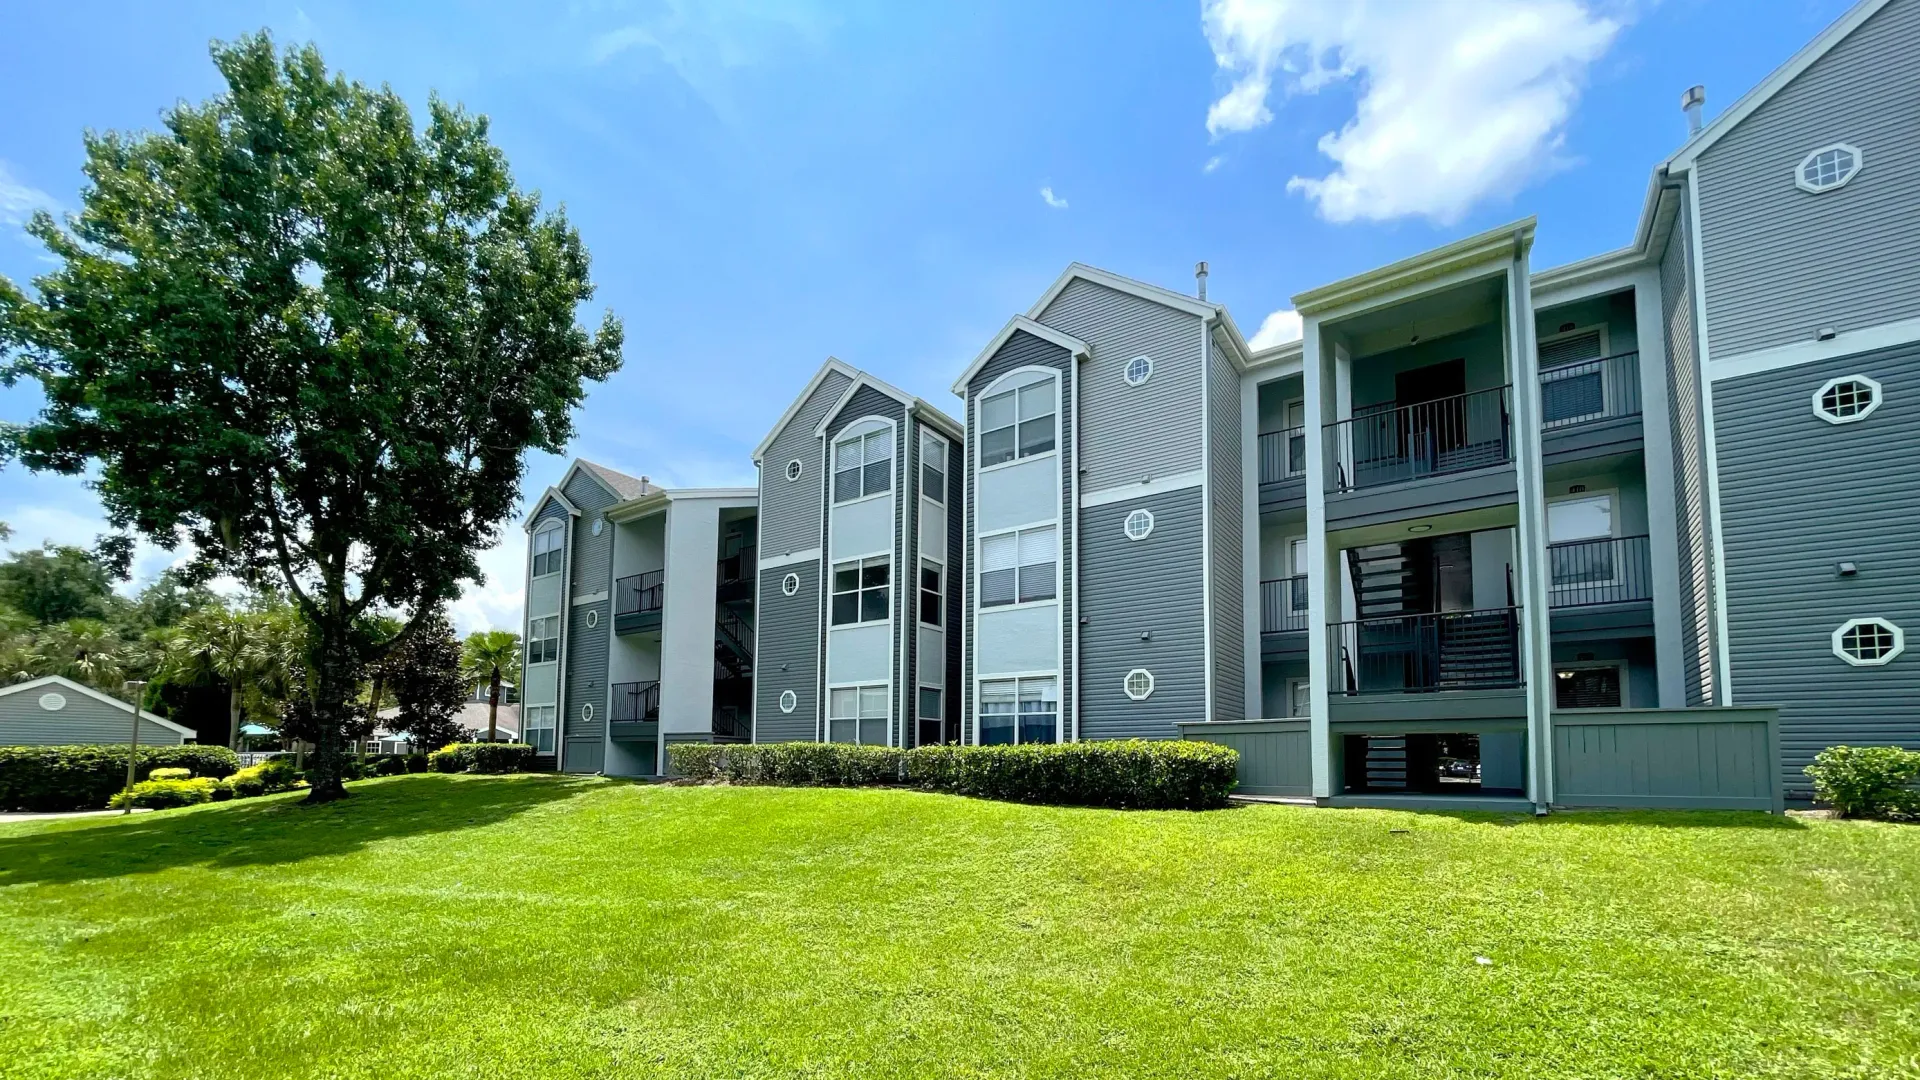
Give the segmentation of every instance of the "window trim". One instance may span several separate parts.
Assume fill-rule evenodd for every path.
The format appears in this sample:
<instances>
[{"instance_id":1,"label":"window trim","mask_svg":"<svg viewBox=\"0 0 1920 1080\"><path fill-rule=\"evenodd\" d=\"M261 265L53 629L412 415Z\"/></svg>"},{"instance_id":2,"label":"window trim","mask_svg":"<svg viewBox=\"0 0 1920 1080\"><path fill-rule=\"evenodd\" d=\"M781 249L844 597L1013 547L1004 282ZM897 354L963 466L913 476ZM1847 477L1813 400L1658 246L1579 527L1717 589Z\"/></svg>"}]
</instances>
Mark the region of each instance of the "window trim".
<instances>
[{"instance_id":1,"label":"window trim","mask_svg":"<svg viewBox=\"0 0 1920 1080\"><path fill-rule=\"evenodd\" d=\"M922 556L915 581L915 616L917 625L945 629L948 612L947 595L948 578L945 564L940 560ZM925 619L922 605L929 592L925 587L923 574L930 569L939 575L937 587L930 593L936 598L939 605L940 619L931 622Z\"/></svg>"},{"instance_id":2,"label":"window trim","mask_svg":"<svg viewBox=\"0 0 1920 1080\"><path fill-rule=\"evenodd\" d=\"M1064 571L1060 519L1051 518L975 535L973 596L975 612L1018 610L1059 604L1063 588L1062 576ZM1046 598L1024 601L1018 599L1018 571L1024 565L1017 561L1019 534L1029 531L1036 531L1043 528L1051 528L1055 530L1054 553L1054 596ZM983 578L985 573L984 548L986 540L1011 534L1015 537L1016 561L1012 568L1015 572L1015 601L1008 603L990 605L984 602Z\"/></svg>"},{"instance_id":3,"label":"window trim","mask_svg":"<svg viewBox=\"0 0 1920 1080\"><path fill-rule=\"evenodd\" d=\"M1815 415L1830 424L1838 426L1862 421L1874 413L1884 400L1884 389L1879 381L1863 374L1850 374L1835 377L1828 380L1815 390L1810 399ZM1853 382L1865 384L1872 392L1872 400L1863 410L1845 417L1829 412L1822 402L1827 393L1842 384Z\"/></svg>"},{"instance_id":4,"label":"window trim","mask_svg":"<svg viewBox=\"0 0 1920 1080\"><path fill-rule=\"evenodd\" d=\"M791 597L797 595L801 584L799 576L796 572L789 572L782 578L781 591L784 596Z\"/></svg>"},{"instance_id":5,"label":"window trim","mask_svg":"<svg viewBox=\"0 0 1920 1080\"><path fill-rule=\"evenodd\" d=\"M892 680L876 682L872 681L859 682L829 683L826 688L826 698L822 712L824 743L833 744L832 725L836 718L833 712L833 695L835 690L850 690L854 692L855 715L851 717L838 717L843 720L852 719L855 725L855 741L846 745L861 745L894 746ZM885 725L885 740L877 743L866 743L859 740L860 722L877 718L862 716L859 710L861 690L878 689L883 690L884 711L879 718Z\"/></svg>"},{"instance_id":6,"label":"window trim","mask_svg":"<svg viewBox=\"0 0 1920 1080\"><path fill-rule=\"evenodd\" d=\"M800 458L793 458L786 466L785 474L788 482L798 482L804 476L804 464Z\"/></svg>"},{"instance_id":7,"label":"window trim","mask_svg":"<svg viewBox=\"0 0 1920 1080\"><path fill-rule=\"evenodd\" d=\"M972 688L972 720L970 737L961 740L968 745L985 745L981 740L983 711L981 689L984 684L991 682L1014 682L1016 707L1015 716L1015 742L1009 745L1020 745L1017 701L1021 683L1026 681L1050 680L1055 683L1055 702L1054 743L1045 745L1057 745L1069 742L1063 680L1058 669L975 675Z\"/></svg>"},{"instance_id":8,"label":"window trim","mask_svg":"<svg viewBox=\"0 0 1920 1080\"><path fill-rule=\"evenodd\" d=\"M1864 170L1864 153L1858 146L1844 142L1834 142L1819 147L1806 154L1794 168L1795 185L1801 190L1813 194L1825 194L1844 187ZM1843 150L1853 154L1854 166L1834 182L1826 185L1816 185L1806 179L1805 170L1816 158L1827 153Z\"/></svg>"},{"instance_id":9,"label":"window trim","mask_svg":"<svg viewBox=\"0 0 1920 1080\"><path fill-rule=\"evenodd\" d=\"M1620 695L1620 709L1635 707L1632 697L1629 662L1624 659L1609 660L1578 661L1558 662L1550 665L1554 672L1556 698L1553 707L1554 711L1587 711L1557 705L1558 672L1565 671L1615 669ZM1607 709L1612 707L1596 705L1595 709Z\"/></svg>"},{"instance_id":10,"label":"window trim","mask_svg":"<svg viewBox=\"0 0 1920 1080\"><path fill-rule=\"evenodd\" d=\"M950 466L951 462L951 448L946 436L922 425L918 442L919 456L915 464L921 471L917 485L919 497L925 501L944 508L951 498L953 485ZM939 444L939 463L934 469L942 476L942 485L945 498L935 499L927 494L924 472L927 467L927 443L930 438Z\"/></svg>"},{"instance_id":11,"label":"window trim","mask_svg":"<svg viewBox=\"0 0 1920 1080\"><path fill-rule=\"evenodd\" d=\"M554 663L559 660L560 614L556 612L552 614L528 618L527 636L523 646L526 658L523 663L529 667L535 664ZM533 647L536 642L552 642L552 654L548 657L542 649L542 659L534 659ZM535 624L551 620L553 624L551 636L539 636L534 633Z\"/></svg>"},{"instance_id":12,"label":"window trim","mask_svg":"<svg viewBox=\"0 0 1920 1080\"><path fill-rule=\"evenodd\" d=\"M1549 550L1557 543L1589 543L1605 540L1610 543L1622 537L1622 499L1618 488L1591 489L1577 493L1568 492L1546 498L1545 531ZM1604 537L1597 536L1555 541L1552 537L1550 520L1551 507L1557 503L1596 499L1603 496L1608 497L1610 534ZM1547 568L1549 592L1564 592L1573 590L1611 587L1621 585L1619 561L1615 560L1613 576L1609 580L1573 582L1557 585L1552 582L1553 569L1549 558Z\"/></svg>"},{"instance_id":13,"label":"window trim","mask_svg":"<svg viewBox=\"0 0 1920 1080\"><path fill-rule=\"evenodd\" d=\"M1004 374L976 394L972 420L973 430L971 439L976 475L1058 455L1063 437L1061 414L1064 383L1060 369L1037 366L1026 366ZM1017 390L1049 380L1054 383L1054 435L1052 449L1022 456L1018 451L1018 429L1021 422L1017 408ZM1015 433L1015 456L1009 460L985 465L982 460L986 430L983 425L984 402L1009 390L1016 391L1016 411L1013 426ZM1038 375L1042 377L1019 382L1011 381L1022 375Z\"/></svg>"},{"instance_id":14,"label":"window trim","mask_svg":"<svg viewBox=\"0 0 1920 1080\"><path fill-rule=\"evenodd\" d=\"M1155 364L1150 355L1140 354L1131 358L1123 365L1121 374L1124 382L1127 386L1136 388L1144 385L1150 381L1153 376ZM1133 374L1134 365L1141 362L1145 364L1144 372L1136 379Z\"/></svg>"},{"instance_id":15,"label":"window trim","mask_svg":"<svg viewBox=\"0 0 1920 1080\"><path fill-rule=\"evenodd\" d=\"M892 595L896 582L891 570L894 560L891 550L838 560L829 565L829 579L827 585L827 624L830 630L837 630L873 626L890 625L893 619ZM887 618L840 623L833 621L833 601L835 597L847 594L837 590L835 579L842 568L852 565L856 572L856 582L868 563L885 563L889 566L888 583L882 587L862 587L857 584L851 595L858 597L869 591L879 591L888 597L888 613ZM865 607L862 599L856 601L857 611Z\"/></svg>"},{"instance_id":16,"label":"window trim","mask_svg":"<svg viewBox=\"0 0 1920 1080\"><path fill-rule=\"evenodd\" d=\"M1877 616L1850 618L1831 633L1831 650L1839 658L1850 666L1859 667L1880 667L1889 664L1905 652L1904 629L1889 619ZM1883 656L1871 659L1861 659L1850 654L1843 648L1843 639L1852 629L1871 624L1881 626L1891 630L1893 641L1891 649Z\"/></svg>"},{"instance_id":17,"label":"window trim","mask_svg":"<svg viewBox=\"0 0 1920 1080\"><path fill-rule=\"evenodd\" d=\"M791 714L797 709L798 701L797 694L792 688L781 691L777 699L777 706L782 714Z\"/></svg>"},{"instance_id":18,"label":"window trim","mask_svg":"<svg viewBox=\"0 0 1920 1080\"><path fill-rule=\"evenodd\" d=\"M1312 698L1310 678L1293 677L1285 680L1285 706L1289 719L1310 718ZM1308 704L1307 711L1302 713L1295 713L1297 695L1297 691L1302 688L1308 689Z\"/></svg>"},{"instance_id":19,"label":"window trim","mask_svg":"<svg viewBox=\"0 0 1920 1080\"><path fill-rule=\"evenodd\" d=\"M1149 538L1152 534L1157 520L1150 509L1138 507L1129 512L1123 522L1123 535L1130 541L1138 542ZM1133 523L1137 516L1144 516L1144 527L1136 536L1133 529Z\"/></svg>"},{"instance_id":20,"label":"window trim","mask_svg":"<svg viewBox=\"0 0 1920 1080\"><path fill-rule=\"evenodd\" d=\"M558 554L564 552L565 546L564 534L565 530L564 521L557 519L550 519L536 528L529 544L529 579L536 579L560 573L564 568L564 557L552 561L551 568L543 572L534 569L540 556L544 554ZM557 533L559 539L549 553L538 551L541 536Z\"/></svg>"},{"instance_id":21,"label":"window trim","mask_svg":"<svg viewBox=\"0 0 1920 1080\"><path fill-rule=\"evenodd\" d=\"M1535 353L1538 365L1542 348L1557 341L1598 331L1600 355L1591 359L1575 361L1540 370L1554 370L1554 368L1576 364L1591 363L1611 357L1610 330L1609 324L1604 322L1576 325L1572 330L1560 331L1537 337Z\"/></svg>"},{"instance_id":22,"label":"window trim","mask_svg":"<svg viewBox=\"0 0 1920 1080\"><path fill-rule=\"evenodd\" d=\"M1128 671L1123 678L1123 691L1130 700L1137 701L1143 701L1151 698L1156 688L1156 679L1151 670L1143 667L1135 667ZM1146 685L1143 691L1136 692L1134 685L1135 676L1144 676Z\"/></svg>"},{"instance_id":23,"label":"window trim","mask_svg":"<svg viewBox=\"0 0 1920 1080\"><path fill-rule=\"evenodd\" d=\"M825 443L828 465L829 505L835 509L893 495L899 484L899 434L897 424L888 417L869 416L857 420L843 428ZM857 442L861 445L862 461L860 468L863 489L859 496L845 499L839 498L837 479L842 470L839 466L839 449L842 443ZM883 431L887 433L888 459L887 488L870 492L865 489L865 474L868 463L863 450L867 440Z\"/></svg>"}]
</instances>

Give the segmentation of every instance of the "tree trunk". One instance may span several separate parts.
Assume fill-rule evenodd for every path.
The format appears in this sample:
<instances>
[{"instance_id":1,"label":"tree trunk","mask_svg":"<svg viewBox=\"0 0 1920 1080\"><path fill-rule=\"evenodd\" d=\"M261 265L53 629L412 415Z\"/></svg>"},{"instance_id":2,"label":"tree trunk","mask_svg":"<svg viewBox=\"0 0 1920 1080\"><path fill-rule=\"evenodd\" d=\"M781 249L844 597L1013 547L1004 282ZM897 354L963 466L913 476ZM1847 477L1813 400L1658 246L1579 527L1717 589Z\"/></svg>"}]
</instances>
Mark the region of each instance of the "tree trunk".
<instances>
[{"instance_id":1,"label":"tree trunk","mask_svg":"<svg viewBox=\"0 0 1920 1080\"><path fill-rule=\"evenodd\" d=\"M497 714L501 685L500 672L498 667L493 667L490 681L489 718L488 743L497 742Z\"/></svg>"},{"instance_id":2,"label":"tree trunk","mask_svg":"<svg viewBox=\"0 0 1920 1080\"><path fill-rule=\"evenodd\" d=\"M316 627L309 632L320 639L310 650L309 675L316 737L308 770L310 793L305 801L309 804L326 803L349 797L343 783L347 763L345 728L351 719L354 664L346 627Z\"/></svg>"},{"instance_id":3,"label":"tree trunk","mask_svg":"<svg viewBox=\"0 0 1920 1080\"><path fill-rule=\"evenodd\" d=\"M240 730L242 711L242 694L240 685L237 678L230 681L230 737L228 745L237 752L240 748Z\"/></svg>"}]
</instances>

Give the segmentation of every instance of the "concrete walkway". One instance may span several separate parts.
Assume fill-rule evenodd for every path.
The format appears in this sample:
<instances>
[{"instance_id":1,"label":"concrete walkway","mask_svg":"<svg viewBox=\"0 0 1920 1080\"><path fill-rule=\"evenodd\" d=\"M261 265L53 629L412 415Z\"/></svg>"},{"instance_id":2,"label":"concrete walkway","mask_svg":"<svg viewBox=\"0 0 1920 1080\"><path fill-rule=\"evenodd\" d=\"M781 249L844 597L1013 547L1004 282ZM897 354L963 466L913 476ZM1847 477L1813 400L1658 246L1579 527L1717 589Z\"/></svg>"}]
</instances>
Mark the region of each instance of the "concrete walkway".
<instances>
[{"instance_id":1,"label":"concrete walkway","mask_svg":"<svg viewBox=\"0 0 1920 1080\"><path fill-rule=\"evenodd\" d=\"M108 810L40 813L34 812L0 812L0 824L24 821L70 819L96 817L123 816L123 810ZM151 808L135 808L132 813L138 814L152 812Z\"/></svg>"}]
</instances>

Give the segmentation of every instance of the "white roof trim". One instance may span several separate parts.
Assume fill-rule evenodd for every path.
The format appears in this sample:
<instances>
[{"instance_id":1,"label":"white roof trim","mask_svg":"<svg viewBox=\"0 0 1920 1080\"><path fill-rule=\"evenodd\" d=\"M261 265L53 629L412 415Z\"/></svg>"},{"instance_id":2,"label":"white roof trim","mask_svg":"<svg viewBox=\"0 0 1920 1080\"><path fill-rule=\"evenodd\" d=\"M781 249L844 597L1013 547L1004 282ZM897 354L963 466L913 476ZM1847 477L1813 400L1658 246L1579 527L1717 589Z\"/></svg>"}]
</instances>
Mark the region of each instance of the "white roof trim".
<instances>
[{"instance_id":1,"label":"white roof trim","mask_svg":"<svg viewBox=\"0 0 1920 1080\"><path fill-rule=\"evenodd\" d=\"M952 387L952 393L965 398L967 384L1017 331L1024 331L1067 350L1072 356L1081 357L1091 356L1090 346L1080 340L1039 322L1028 316L1016 315L1003 326L962 373Z\"/></svg>"},{"instance_id":2,"label":"white roof trim","mask_svg":"<svg viewBox=\"0 0 1920 1080\"><path fill-rule=\"evenodd\" d=\"M1084 264L1076 262L1069 265L1026 314L1028 318L1037 319L1061 292L1075 279L1083 279L1204 318L1212 318L1221 311L1219 306L1200 299Z\"/></svg>"},{"instance_id":3,"label":"white roof trim","mask_svg":"<svg viewBox=\"0 0 1920 1080\"><path fill-rule=\"evenodd\" d=\"M1691 139L1665 163L1669 171L1675 173L1685 172L1722 137L1738 125L1885 6L1890 0L1860 0L1856 4Z\"/></svg>"},{"instance_id":4,"label":"white roof trim","mask_svg":"<svg viewBox=\"0 0 1920 1080\"><path fill-rule=\"evenodd\" d=\"M602 479L594 469L587 468L585 459L575 458L557 486L563 490L576 473L584 473L596 486L600 487L617 502L623 498L622 493L615 490Z\"/></svg>"},{"instance_id":5,"label":"white roof trim","mask_svg":"<svg viewBox=\"0 0 1920 1080\"><path fill-rule=\"evenodd\" d=\"M908 413L928 413L934 424L953 437L961 437L961 429L957 421L923 399L910 394L863 370L857 370L853 381L842 395L824 415L822 421L816 426L815 434L822 437L847 403L862 386L869 386L902 403Z\"/></svg>"},{"instance_id":6,"label":"white roof trim","mask_svg":"<svg viewBox=\"0 0 1920 1080\"><path fill-rule=\"evenodd\" d=\"M830 372L838 372L856 381L862 373L839 359L829 356L752 452L751 458L756 464L761 462L774 440L795 417Z\"/></svg>"},{"instance_id":7,"label":"white roof trim","mask_svg":"<svg viewBox=\"0 0 1920 1080\"><path fill-rule=\"evenodd\" d=\"M103 703L111 705L124 712L128 707L128 703L111 695L60 676L49 675L0 689L0 697L48 686L54 686L73 691ZM141 718L173 731L185 737L197 739L197 731L186 727L141 708L139 714Z\"/></svg>"},{"instance_id":8,"label":"white roof trim","mask_svg":"<svg viewBox=\"0 0 1920 1080\"><path fill-rule=\"evenodd\" d=\"M1530 250L1537 220L1530 216L1403 259L1389 264L1296 294L1292 299L1295 310L1307 319L1337 312L1342 316L1390 294L1406 294L1469 270L1478 270L1504 262Z\"/></svg>"},{"instance_id":9,"label":"white roof trim","mask_svg":"<svg viewBox=\"0 0 1920 1080\"><path fill-rule=\"evenodd\" d=\"M581 515L581 510L569 500L559 486L549 486L536 501L523 524L523 530L531 533L542 505L550 498L565 508L570 516L577 517Z\"/></svg>"}]
</instances>

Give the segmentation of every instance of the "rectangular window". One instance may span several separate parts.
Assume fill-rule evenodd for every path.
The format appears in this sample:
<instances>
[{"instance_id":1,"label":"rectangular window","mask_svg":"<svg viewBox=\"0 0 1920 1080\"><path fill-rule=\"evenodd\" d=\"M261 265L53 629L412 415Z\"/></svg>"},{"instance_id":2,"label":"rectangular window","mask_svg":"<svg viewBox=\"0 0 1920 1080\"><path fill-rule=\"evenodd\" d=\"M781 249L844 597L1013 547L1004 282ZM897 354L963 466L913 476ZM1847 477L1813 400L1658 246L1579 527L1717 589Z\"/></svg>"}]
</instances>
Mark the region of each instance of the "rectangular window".
<instances>
[{"instance_id":1,"label":"rectangular window","mask_svg":"<svg viewBox=\"0 0 1920 1080\"><path fill-rule=\"evenodd\" d=\"M942 626L943 596L941 587L943 574L940 566L930 563L923 563L920 572L920 587L919 618L922 623L935 626Z\"/></svg>"},{"instance_id":2,"label":"rectangular window","mask_svg":"<svg viewBox=\"0 0 1920 1080\"><path fill-rule=\"evenodd\" d=\"M921 493L923 497L944 506L946 498L946 477L948 461L948 450L946 441L928 432L923 432L921 440Z\"/></svg>"},{"instance_id":3,"label":"rectangular window","mask_svg":"<svg viewBox=\"0 0 1920 1080\"><path fill-rule=\"evenodd\" d=\"M530 619L529 626L527 652L527 664L557 661L559 622L558 616Z\"/></svg>"},{"instance_id":4,"label":"rectangular window","mask_svg":"<svg viewBox=\"0 0 1920 1080\"><path fill-rule=\"evenodd\" d=\"M560 571L564 529L556 524L544 527L535 533L532 546L532 576L536 577Z\"/></svg>"},{"instance_id":5,"label":"rectangular window","mask_svg":"<svg viewBox=\"0 0 1920 1080\"><path fill-rule=\"evenodd\" d=\"M1050 677L982 681L980 685L980 743L987 745L1003 745L1059 742L1059 707L1058 680Z\"/></svg>"},{"instance_id":6,"label":"rectangular window","mask_svg":"<svg viewBox=\"0 0 1920 1080\"><path fill-rule=\"evenodd\" d=\"M1055 448L1056 384L1052 377L996 394L981 401L980 422L981 468L1048 452Z\"/></svg>"},{"instance_id":7,"label":"rectangular window","mask_svg":"<svg viewBox=\"0 0 1920 1080\"><path fill-rule=\"evenodd\" d=\"M1308 680L1290 680L1288 685L1289 693L1290 716L1296 718L1308 717L1311 712L1311 689Z\"/></svg>"},{"instance_id":8,"label":"rectangular window","mask_svg":"<svg viewBox=\"0 0 1920 1080\"><path fill-rule=\"evenodd\" d=\"M981 572L979 584L981 606L987 607L1052 599L1057 595L1058 561L1057 527L1048 525L985 537L981 542Z\"/></svg>"},{"instance_id":9,"label":"rectangular window","mask_svg":"<svg viewBox=\"0 0 1920 1080\"><path fill-rule=\"evenodd\" d=\"M944 693L940 687L918 687L917 714L918 725L916 745L937 745L945 741L944 730Z\"/></svg>"},{"instance_id":10,"label":"rectangular window","mask_svg":"<svg viewBox=\"0 0 1920 1080\"><path fill-rule=\"evenodd\" d=\"M1613 543L1614 519L1612 495L1603 494L1549 502L1547 512L1549 535L1549 567L1552 586L1572 586L1613 582L1615 578Z\"/></svg>"},{"instance_id":11,"label":"rectangular window","mask_svg":"<svg viewBox=\"0 0 1920 1080\"><path fill-rule=\"evenodd\" d=\"M555 706L528 706L523 709L524 724L523 741L535 748L537 753L552 753L554 749L555 723Z\"/></svg>"},{"instance_id":12,"label":"rectangular window","mask_svg":"<svg viewBox=\"0 0 1920 1080\"><path fill-rule=\"evenodd\" d=\"M834 688L829 691L829 742L886 745L888 741L888 694L885 685Z\"/></svg>"},{"instance_id":13,"label":"rectangular window","mask_svg":"<svg viewBox=\"0 0 1920 1080\"><path fill-rule=\"evenodd\" d=\"M840 441L834 446L834 502L844 502L891 490L893 438L891 430L882 430Z\"/></svg>"},{"instance_id":14,"label":"rectangular window","mask_svg":"<svg viewBox=\"0 0 1920 1080\"><path fill-rule=\"evenodd\" d=\"M886 620L890 613L889 591L890 575L890 558L882 556L838 564L834 568L833 586L831 602L831 624L837 626Z\"/></svg>"},{"instance_id":15,"label":"rectangular window","mask_svg":"<svg viewBox=\"0 0 1920 1080\"><path fill-rule=\"evenodd\" d=\"M1555 672L1555 703L1557 708L1566 709L1589 708L1618 708L1622 706L1621 673L1618 667L1561 669Z\"/></svg>"}]
</instances>

